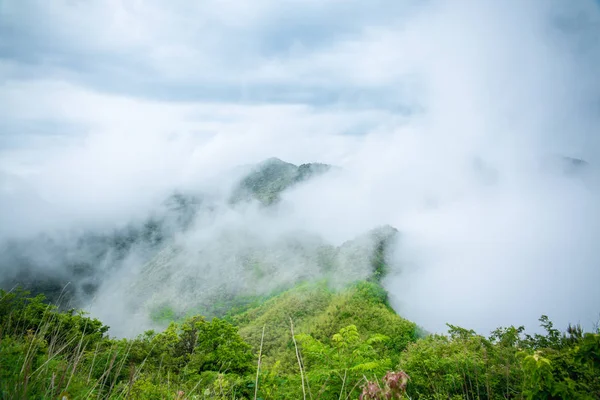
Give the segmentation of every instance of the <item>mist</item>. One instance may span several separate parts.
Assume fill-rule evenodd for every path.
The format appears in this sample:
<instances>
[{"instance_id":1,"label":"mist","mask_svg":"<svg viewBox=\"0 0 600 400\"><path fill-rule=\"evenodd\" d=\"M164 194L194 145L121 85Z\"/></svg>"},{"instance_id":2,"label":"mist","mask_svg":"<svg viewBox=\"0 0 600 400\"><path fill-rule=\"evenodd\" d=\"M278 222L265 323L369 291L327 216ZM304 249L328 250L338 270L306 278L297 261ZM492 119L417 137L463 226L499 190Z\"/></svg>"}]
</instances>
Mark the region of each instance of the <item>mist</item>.
<instances>
[{"instance_id":1,"label":"mist","mask_svg":"<svg viewBox=\"0 0 600 400\"><path fill-rule=\"evenodd\" d=\"M153 326L147 314L167 301L178 310L209 303L223 293L266 294L299 281L324 278L314 259L317 249L339 247L378 227L390 224L400 232L387 258L392 268L384 283L396 312L431 331L440 333L448 322L486 333L499 326L524 325L533 330L544 313L560 327L577 322L590 329L600 314L600 251L595 243L600 234L600 81L596 70L600 57L600 6L594 1L531 1L384 2L367 10L358 1L347 4L295 1L284 7L277 2L261 1L248 13L226 2L197 7L185 2L90 3L87 7L59 1L60 17L36 1L3 4L0 12L3 30L22 24L2 39L0 115L4 121L0 151L0 236L3 248L0 264L4 278L17 276L15 254L27 256L29 269L69 279L74 270L64 267L82 261L103 266L89 278L95 293L77 292L79 304L111 326L111 334L131 335ZM266 210L255 202L230 205L231 191L252 166L272 156L297 165L315 161L339 168L286 190L277 206ZM108 235L144 224L149 217L166 222L165 242L137 241L117 254L80 244L83 232ZM332 272L340 285L368 276L368 244L354 256L342 255ZM182 227L164 200L177 191L195 196L202 204ZM41 234L53 243L50 247L21 245ZM261 257L262 271L248 270L251 257ZM32 52L29 58L16 51L18 45ZM41 15L49 17L40 26L31 22ZM55 41L55 47L44 47L42 37ZM36 6L36 15L28 15L26 3ZM110 22L112 34L105 33L102 22ZM18 252L8 244L19 241Z\"/></svg>"}]
</instances>

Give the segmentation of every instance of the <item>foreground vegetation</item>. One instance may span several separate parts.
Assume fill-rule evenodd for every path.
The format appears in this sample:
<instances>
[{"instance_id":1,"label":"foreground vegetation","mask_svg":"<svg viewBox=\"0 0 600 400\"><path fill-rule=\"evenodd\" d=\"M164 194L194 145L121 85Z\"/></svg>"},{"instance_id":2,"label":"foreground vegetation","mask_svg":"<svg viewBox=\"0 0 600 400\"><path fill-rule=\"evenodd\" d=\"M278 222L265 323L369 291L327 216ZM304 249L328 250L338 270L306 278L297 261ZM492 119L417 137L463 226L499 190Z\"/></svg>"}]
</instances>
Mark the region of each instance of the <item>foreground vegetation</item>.
<instances>
[{"instance_id":1,"label":"foreground vegetation","mask_svg":"<svg viewBox=\"0 0 600 400\"><path fill-rule=\"evenodd\" d=\"M498 328L489 338L450 324L447 335L426 335L414 324L401 318L388 306L386 292L375 282L362 282L340 291L331 291L325 283L299 286L261 302L247 302L219 318L207 319L201 316L189 316L170 323L162 332L149 331L132 340L108 337L108 327L78 310L61 311L45 303L43 296L30 297L25 291L0 292L0 396L4 399L120 399L386 399L397 398L430 399L600 399L600 333L583 333L580 327L571 327L560 333L545 316L540 319L546 334L526 335L522 327Z\"/></svg>"}]
</instances>

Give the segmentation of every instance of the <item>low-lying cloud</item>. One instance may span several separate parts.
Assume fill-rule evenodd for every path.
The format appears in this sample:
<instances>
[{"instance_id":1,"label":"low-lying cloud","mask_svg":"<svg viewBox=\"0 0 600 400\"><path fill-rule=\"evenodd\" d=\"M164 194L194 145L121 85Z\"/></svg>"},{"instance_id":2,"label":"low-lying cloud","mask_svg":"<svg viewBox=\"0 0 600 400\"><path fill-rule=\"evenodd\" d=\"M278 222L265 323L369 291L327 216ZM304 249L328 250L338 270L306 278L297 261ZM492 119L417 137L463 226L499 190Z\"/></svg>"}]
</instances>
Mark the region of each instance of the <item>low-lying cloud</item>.
<instances>
[{"instance_id":1,"label":"low-lying cloud","mask_svg":"<svg viewBox=\"0 0 600 400\"><path fill-rule=\"evenodd\" d=\"M595 1L531 1L402 2L401 7L384 1L366 13L359 4L295 2L284 9L279 2L263 1L247 14L228 2L217 3L206 22L193 22L197 9L182 1L166 6L154 2L74 4L60 2L53 17L45 7L35 9L49 17L38 27L18 3L3 5L0 16L30 21L2 39L0 117L6 122L0 154L0 236L4 239L68 231L111 230L158 212L160 202L175 190L212 194L215 208L177 239L193 270L211 263L216 283L234 269L224 270L225 258L195 264L191 250L211 245L211 238L233 231L231 246L273 243L273 237L313 235L336 247L380 225L391 224L401 232L391 258L393 269L385 283L397 312L436 332L447 322L486 332L500 325L525 324L533 329L540 314L547 314L561 327L570 322L590 327L600 313L600 296L595 287L600 280L600 253L595 242L600 233L600 138L600 84L595 67L600 59L600 9ZM342 169L286 191L276 217L253 208L232 210L224 206L240 167L274 156L296 164L315 161L337 165ZM129 289L146 260L144 250L135 248L101 284L92 309L107 319ZM106 18L125 39L121 42L108 35L91 37L75 35L72 43L57 40L92 27L94 32L106 31L96 18ZM280 272L290 281L302 267L294 249ZM294 20L293 30L284 21L302 9L306 24ZM44 32L53 34L55 48L40 42ZM71 17L83 14L92 25L81 26ZM197 26L201 36L186 34L188 26ZM211 258L228 249L206 250ZM311 36L311 20L320 27ZM31 54L16 51L16 43ZM356 11L343 15L341 7ZM240 239L247 230L252 239Z\"/></svg>"}]
</instances>

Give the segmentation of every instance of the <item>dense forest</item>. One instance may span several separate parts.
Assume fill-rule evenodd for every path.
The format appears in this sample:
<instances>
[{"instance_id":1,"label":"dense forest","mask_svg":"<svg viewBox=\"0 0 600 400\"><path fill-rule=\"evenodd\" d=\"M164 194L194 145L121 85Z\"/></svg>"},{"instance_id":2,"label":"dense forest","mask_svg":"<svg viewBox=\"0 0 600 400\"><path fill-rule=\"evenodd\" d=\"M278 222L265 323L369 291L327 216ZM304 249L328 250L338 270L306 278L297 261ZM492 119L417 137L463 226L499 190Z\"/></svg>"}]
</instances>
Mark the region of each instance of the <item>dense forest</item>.
<instances>
[{"instance_id":1,"label":"dense forest","mask_svg":"<svg viewBox=\"0 0 600 400\"><path fill-rule=\"evenodd\" d=\"M33 297L19 288L0 292L0 392L3 399L290 399L595 399L600 398L600 332L583 332L579 326L569 326L564 332L557 329L546 316L539 318L545 333L529 335L520 327L500 327L487 337L457 326L449 325L447 335L429 334L396 314L387 304L387 294L375 279L354 283L341 290L331 290L325 282L305 283L267 298L234 298L226 307L229 311L220 318L208 319L200 315L180 316L167 309L153 317L170 323L163 331L148 331L131 340L109 337L107 325L79 310L63 310L44 301L43 294Z\"/></svg>"}]
</instances>

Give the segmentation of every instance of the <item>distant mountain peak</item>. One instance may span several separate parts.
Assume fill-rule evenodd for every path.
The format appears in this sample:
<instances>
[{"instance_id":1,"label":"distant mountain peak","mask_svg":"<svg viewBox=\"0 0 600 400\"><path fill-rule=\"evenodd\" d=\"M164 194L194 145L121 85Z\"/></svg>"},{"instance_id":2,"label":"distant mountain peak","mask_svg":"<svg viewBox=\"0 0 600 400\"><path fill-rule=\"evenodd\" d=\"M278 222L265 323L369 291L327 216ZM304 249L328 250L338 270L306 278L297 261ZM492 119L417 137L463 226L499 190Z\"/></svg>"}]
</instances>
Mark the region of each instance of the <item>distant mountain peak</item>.
<instances>
[{"instance_id":1,"label":"distant mountain peak","mask_svg":"<svg viewBox=\"0 0 600 400\"><path fill-rule=\"evenodd\" d=\"M331 168L329 164L315 163L308 163L297 166L274 157L265 160L255 165L247 175L242 178L240 182L234 190L230 202L235 203L256 199L264 205L269 205L278 201L281 193L292 186L328 172Z\"/></svg>"},{"instance_id":2,"label":"distant mountain peak","mask_svg":"<svg viewBox=\"0 0 600 400\"><path fill-rule=\"evenodd\" d=\"M263 166L276 164L274 165L294 165L294 164L284 161L276 157L270 157L258 163L258 166Z\"/></svg>"}]
</instances>

